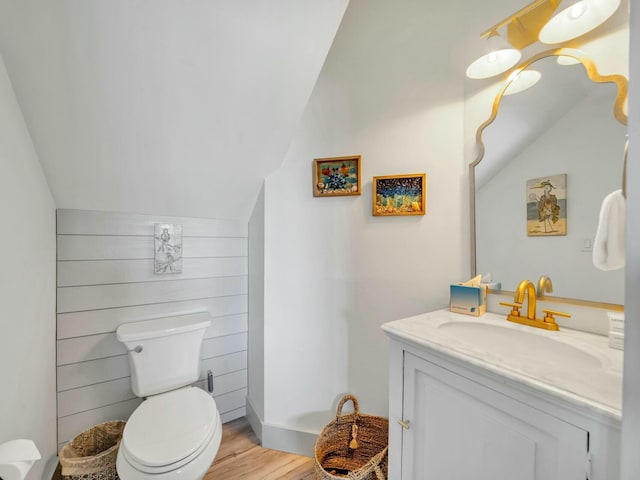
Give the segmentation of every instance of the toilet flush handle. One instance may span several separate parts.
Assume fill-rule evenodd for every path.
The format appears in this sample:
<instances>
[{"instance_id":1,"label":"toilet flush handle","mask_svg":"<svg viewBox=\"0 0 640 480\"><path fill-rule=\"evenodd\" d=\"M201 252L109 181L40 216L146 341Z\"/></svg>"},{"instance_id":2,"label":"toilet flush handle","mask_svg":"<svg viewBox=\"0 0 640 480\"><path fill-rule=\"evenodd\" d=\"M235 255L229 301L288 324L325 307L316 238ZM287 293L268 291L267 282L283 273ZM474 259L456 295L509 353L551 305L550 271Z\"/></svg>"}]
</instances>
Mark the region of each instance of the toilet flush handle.
<instances>
[{"instance_id":1,"label":"toilet flush handle","mask_svg":"<svg viewBox=\"0 0 640 480\"><path fill-rule=\"evenodd\" d=\"M137 345L133 350L129 350L129 352L141 353L143 350L143 349L142 345Z\"/></svg>"},{"instance_id":2,"label":"toilet flush handle","mask_svg":"<svg viewBox=\"0 0 640 480\"><path fill-rule=\"evenodd\" d=\"M213 374L211 370L208 370L207 375L207 388L209 393L213 393L214 389L213 376Z\"/></svg>"}]
</instances>

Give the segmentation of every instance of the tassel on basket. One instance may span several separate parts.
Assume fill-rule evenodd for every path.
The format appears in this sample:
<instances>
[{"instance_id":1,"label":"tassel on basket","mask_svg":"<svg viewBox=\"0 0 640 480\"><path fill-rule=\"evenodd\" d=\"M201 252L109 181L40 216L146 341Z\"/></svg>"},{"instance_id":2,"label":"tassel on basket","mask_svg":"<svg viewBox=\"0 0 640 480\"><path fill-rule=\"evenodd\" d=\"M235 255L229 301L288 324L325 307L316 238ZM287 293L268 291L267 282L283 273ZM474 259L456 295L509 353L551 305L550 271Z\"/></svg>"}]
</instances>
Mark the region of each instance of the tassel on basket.
<instances>
[{"instance_id":1,"label":"tassel on basket","mask_svg":"<svg viewBox=\"0 0 640 480\"><path fill-rule=\"evenodd\" d=\"M359 480L386 480L388 468L388 419L381 417L360 413L357 399L351 395L345 395L340 401L338 405L335 419L325 426L318 438L315 445L315 463L316 479L321 480L338 480L342 479ZM347 401L352 401L355 412L342 415L342 408Z\"/></svg>"}]
</instances>

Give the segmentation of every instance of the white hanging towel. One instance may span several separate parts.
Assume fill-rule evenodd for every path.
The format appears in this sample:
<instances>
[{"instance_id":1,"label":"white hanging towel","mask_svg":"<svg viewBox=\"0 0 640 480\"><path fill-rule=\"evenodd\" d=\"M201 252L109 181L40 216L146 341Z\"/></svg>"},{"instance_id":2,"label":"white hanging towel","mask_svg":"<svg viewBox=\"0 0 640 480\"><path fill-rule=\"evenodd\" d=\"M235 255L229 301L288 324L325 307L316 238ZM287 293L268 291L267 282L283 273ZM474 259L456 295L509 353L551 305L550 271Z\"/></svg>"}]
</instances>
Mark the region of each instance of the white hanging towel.
<instances>
[{"instance_id":1,"label":"white hanging towel","mask_svg":"<svg viewBox=\"0 0 640 480\"><path fill-rule=\"evenodd\" d=\"M621 190L616 190L605 197L602 204L597 231L593 246L593 262L596 267L601 270L616 270L624 267L625 263L625 233L626 205L625 198Z\"/></svg>"}]
</instances>

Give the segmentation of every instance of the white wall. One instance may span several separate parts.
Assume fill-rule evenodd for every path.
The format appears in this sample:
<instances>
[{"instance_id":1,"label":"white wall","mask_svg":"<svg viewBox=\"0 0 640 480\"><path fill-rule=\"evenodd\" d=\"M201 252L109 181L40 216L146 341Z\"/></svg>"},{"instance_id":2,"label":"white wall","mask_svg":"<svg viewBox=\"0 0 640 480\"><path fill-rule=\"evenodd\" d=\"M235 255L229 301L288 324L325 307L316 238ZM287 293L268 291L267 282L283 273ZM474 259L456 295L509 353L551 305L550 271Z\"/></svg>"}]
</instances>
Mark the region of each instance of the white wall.
<instances>
[{"instance_id":1,"label":"white wall","mask_svg":"<svg viewBox=\"0 0 640 480\"><path fill-rule=\"evenodd\" d=\"M350 391L360 398L362 411L387 415L388 383L387 339L379 328L383 322L447 306L450 282L462 280L468 271L466 182L462 148L463 71L454 71L449 52L427 47L441 43L463 29L458 16L463 2L451 2L436 9L422 1L387 2L380 0L351 2L282 168L267 178L265 190L265 296L264 311L265 403L264 423L289 432L317 432L334 414L339 396ZM427 172L427 215L406 217L372 217L371 182L373 175ZM312 196L312 160L318 157L362 154L362 196L316 198ZM309 438L289 448L309 453ZM270 447L268 435L263 436L264 445Z\"/></svg>"},{"instance_id":2,"label":"white wall","mask_svg":"<svg viewBox=\"0 0 640 480\"><path fill-rule=\"evenodd\" d=\"M51 474L51 462L55 468L56 445L55 350L55 206L1 56L0 59L0 172L0 217L3 227L0 243L3 258L0 270L0 382L0 443L21 437L34 440L43 457L34 467L28 478L36 480Z\"/></svg>"},{"instance_id":3,"label":"white wall","mask_svg":"<svg viewBox=\"0 0 640 480\"><path fill-rule=\"evenodd\" d=\"M116 340L115 330L120 324L154 317L206 311L212 316L212 324L206 332L202 347L201 379L197 385L205 389L207 371L211 369L214 376L214 397L224 422L244 415L247 379L247 227L245 222L58 209L57 222L58 244L57 341L58 443L64 443L88 427L108 420L126 419L141 401L131 391L128 360L124 346ZM154 223L178 223L183 225L183 273L153 275L153 241Z\"/></svg>"},{"instance_id":4,"label":"white wall","mask_svg":"<svg viewBox=\"0 0 640 480\"><path fill-rule=\"evenodd\" d=\"M635 1L631 10L631 38L630 73L631 77L629 103L629 152L627 176L627 243L625 306L625 337L623 415L622 438L622 480L635 480L640 478L640 407L640 341L640 297L637 292L640 285L640 213L640 90L638 82L640 75L640 7Z\"/></svg>"},{"instance_id":5,"label":"white wall","mask_svg":"<svg viewBox=\"0 0 640 480\"><path fill-rule=\"evenodd\" d=\"M255 432L261 437L261 428L260 419L264 419L264 270L265 250L264 243L265 221L264 184L257 198L248 226L249 240L249 306L248 317L249 321L248 358L249 369L248 374L248 380L247 415Z\"/></svg>"},{"instance_id":6,"label":"white wall","mask_svg":"<svg viewBox=\"0 0 640 480\"><path fill-rule=\"evenodd\" d=\"M595 238L601 203L606 195L621 187L623 155L626 128L613 118L612 111L616 88L608 86L597 86L610 92L610 96L594 91L543 132L517 155L488 182L476 192L477 272L491 272L493 280L502 282L502 289L513 290L522 279L526 278L536 282L541 275L549 275L553 282L554 290L553 295L619 304L624 303L624 270L604 272L593 267L591 251L583 251L583 241ZM568 222L567 235L554 237L527 237L525 183L529 179L564 173L568 175L568 200L567 204Z\"/></svg>"},{"instance_id":7,"label":"white wall","mask_svg":"<svg viewBox=\"0 0 640 480\"><path fill-rule=\"evenodd\" d=\"M0 47L58 207L148 213L211 218L242 218L246 221L264 178L281 164L347 4L347 0L196 0L186 1L164 0L62 0L58 1L24 0L0 2Z\"/></svg>"}]
</instances>

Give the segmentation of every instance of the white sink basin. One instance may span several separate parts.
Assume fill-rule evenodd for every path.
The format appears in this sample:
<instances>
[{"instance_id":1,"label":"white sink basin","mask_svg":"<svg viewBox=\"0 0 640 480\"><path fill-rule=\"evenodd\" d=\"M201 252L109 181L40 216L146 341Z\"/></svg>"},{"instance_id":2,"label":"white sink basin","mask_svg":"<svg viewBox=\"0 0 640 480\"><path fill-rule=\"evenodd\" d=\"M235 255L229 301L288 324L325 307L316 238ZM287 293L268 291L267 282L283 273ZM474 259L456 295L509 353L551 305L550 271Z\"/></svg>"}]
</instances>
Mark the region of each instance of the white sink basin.
<instances>
[{"instance_id":1,"label":"white sink basin","mask_svg":"<svg viewBox=\"0 0 640 480\"><path fill-rule=\"evenodd\" d=\"M616 421L620 421L622 398L622 374L623 352L609 348L607 337L568 329L549 331L508 322L505 316L488 312L480 318L472 318L443 309L387 323L382 328L390 336L417 348L423 348L456 362L473 365L481 376L482 370L564 399L576 405L584 406L611 417Z\"/></svg>"},{"instance_id":2,"label":"white sink basin","mask_svg":"<svg viewBox=\"0 0 640 480\"><path fill-rule=\"evenodd\" d=\"M537 331L530 327L532 331L524 330L520 327L509 324L503 326L474 322L448 322L439 325L438 330L458 341L471 344L485 351L488 357L500 357L509 359L510 366L519 370L552 373L600 370L603 366L601 359L584 349L553 338L558 332Z\"/></svg>"}]
</instances>

